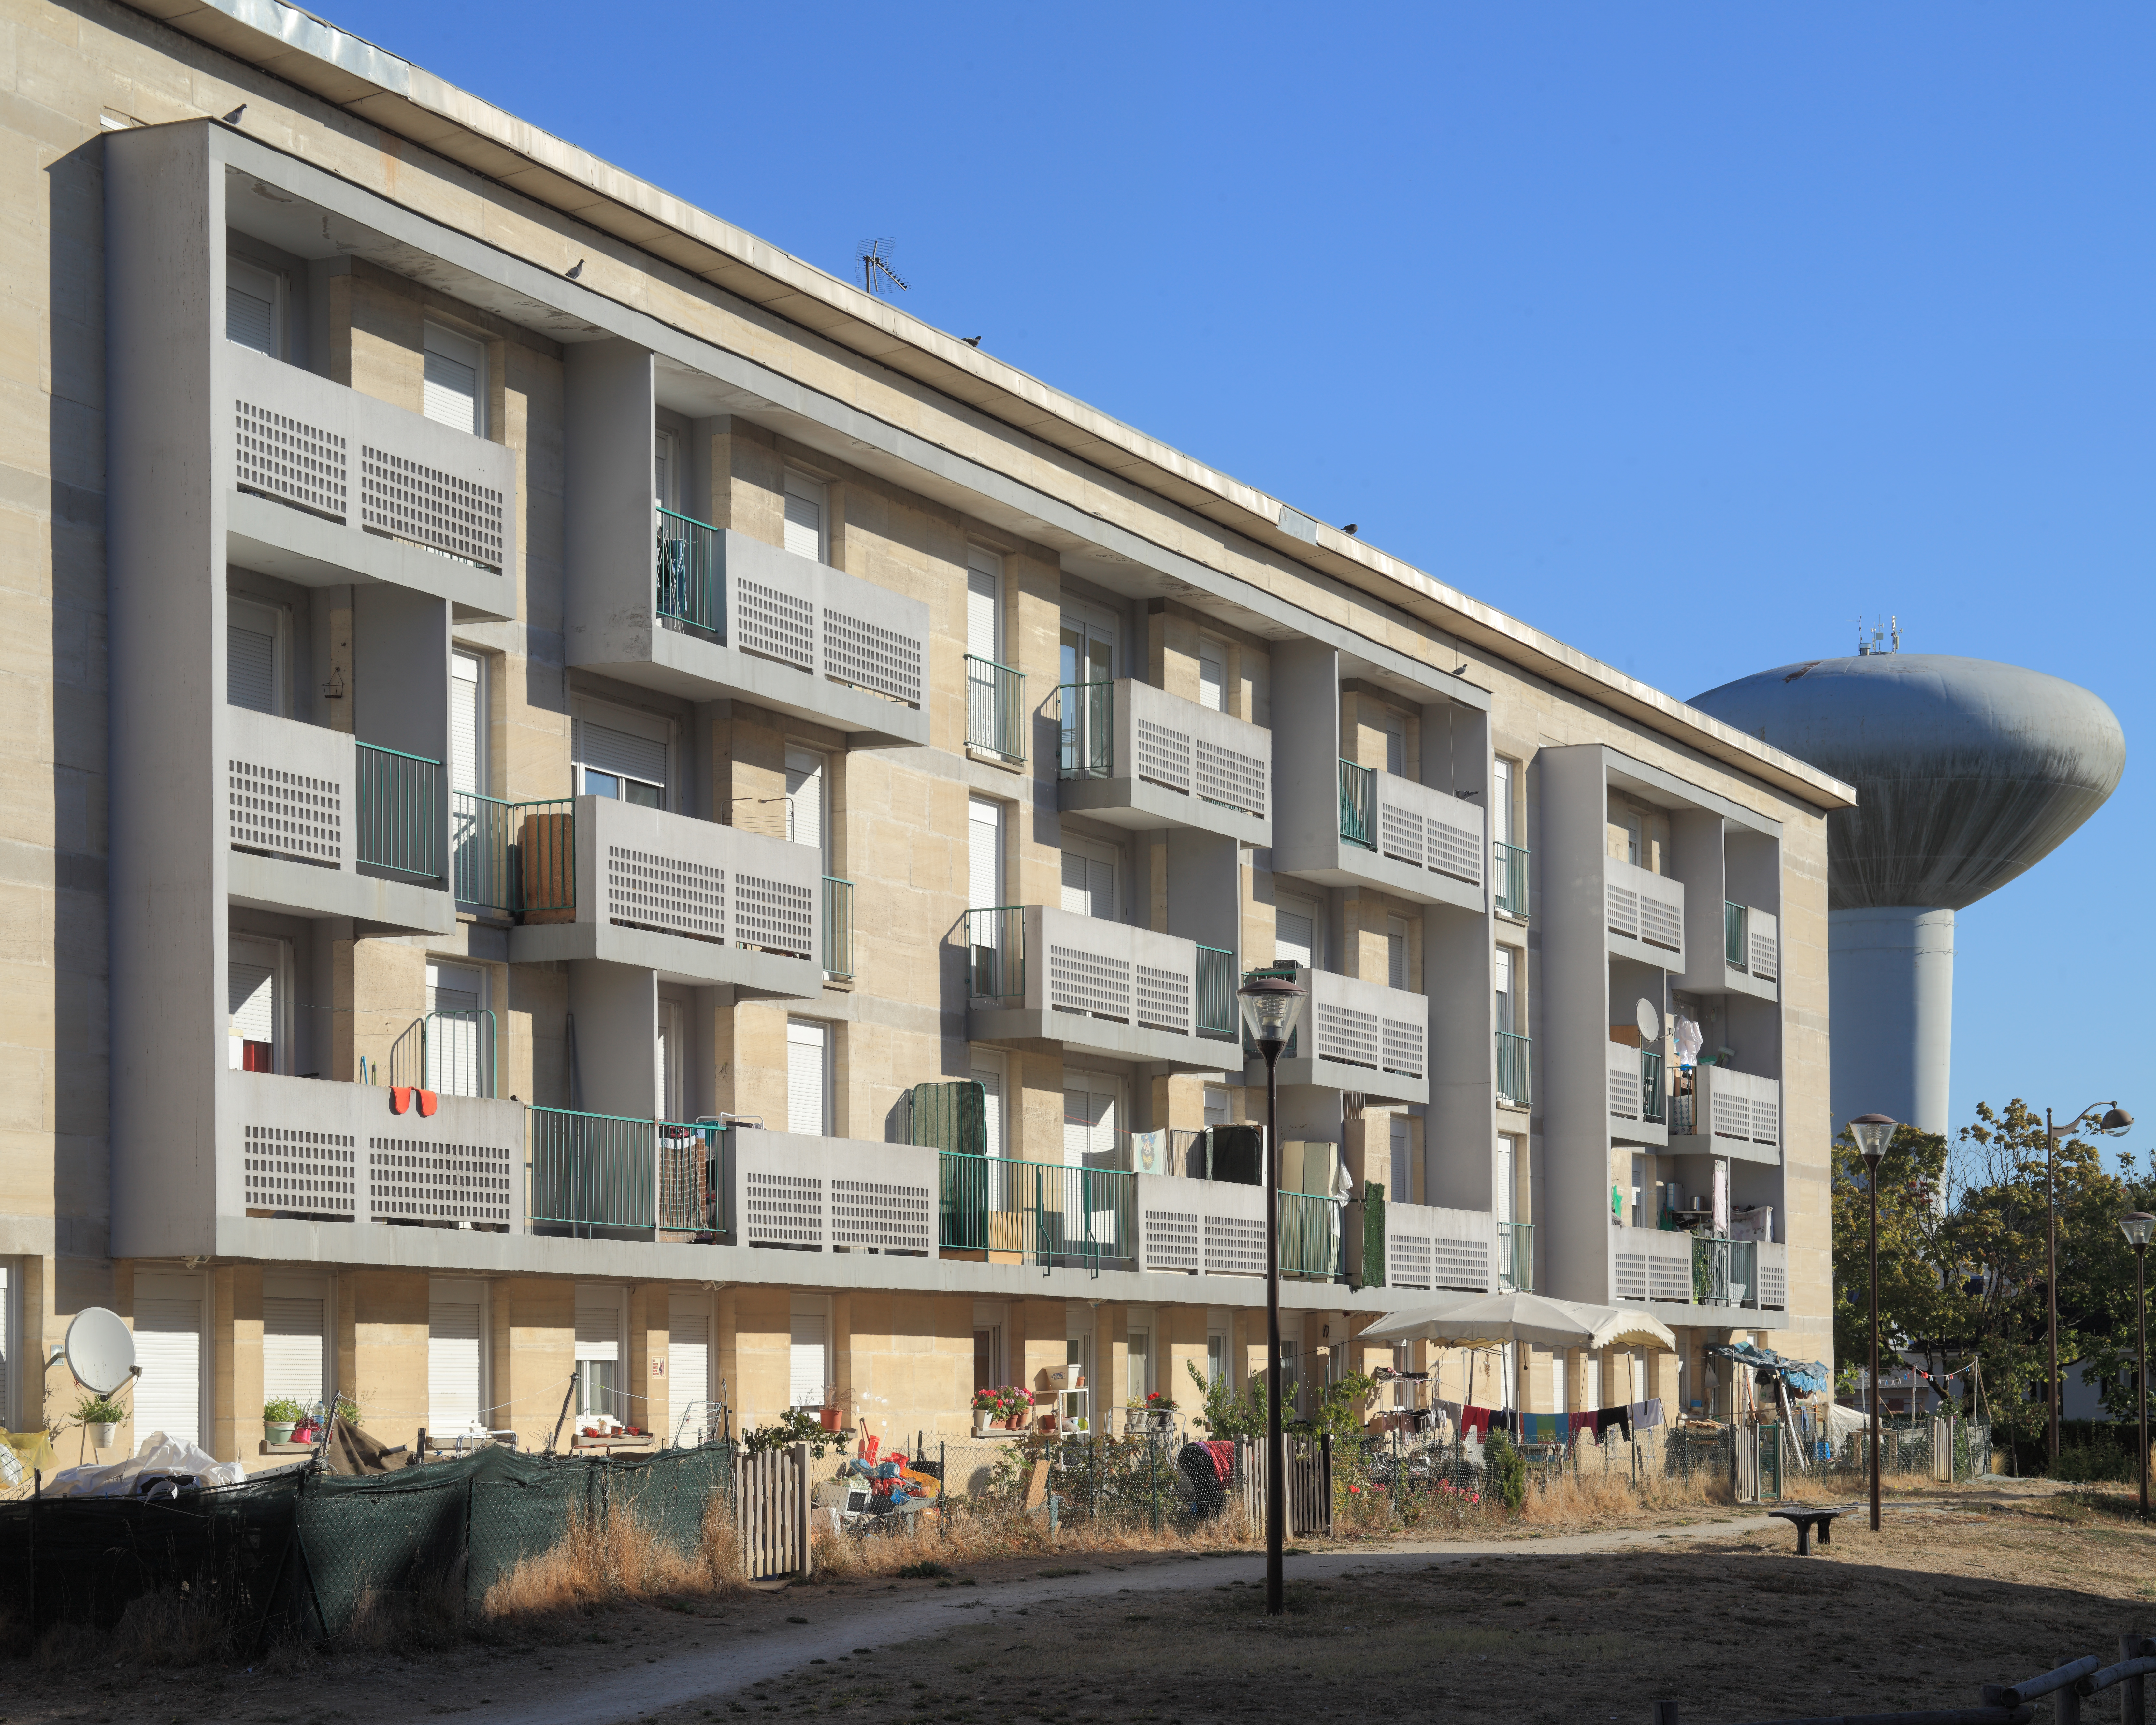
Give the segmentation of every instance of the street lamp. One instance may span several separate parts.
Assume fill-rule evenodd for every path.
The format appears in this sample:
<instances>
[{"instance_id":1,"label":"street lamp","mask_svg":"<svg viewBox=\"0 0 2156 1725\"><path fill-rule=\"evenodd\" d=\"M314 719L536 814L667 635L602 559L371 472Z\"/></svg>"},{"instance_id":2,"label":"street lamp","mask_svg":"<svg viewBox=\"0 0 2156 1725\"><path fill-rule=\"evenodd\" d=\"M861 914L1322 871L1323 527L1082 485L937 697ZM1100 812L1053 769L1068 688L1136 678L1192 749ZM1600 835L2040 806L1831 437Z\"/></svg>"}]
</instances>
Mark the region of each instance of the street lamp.
<instances>
[{"instance_id":1,"label":"street lamp","mask_svg":"<svg viewBox=\"0 0 2156 1725\"><path fill-rule=\"evenodd\" d=\"M2103 1136L2122 1136L2133 1123L2133 1117L2113 1101L2090 1104L2075 1117L2055 1128L2051 1108L2046 1109L2047 1212L2047 1308L2049 1420L2047 1444L2050 1465L2055 1469L2060 1455L2060 1378L2057 1353L2056 1156L2057 1130L2071 1131L2089 1122L2099 1106L2107 1111L2094 1121L2094 1130Z\"/></svg>"},{"instance_id":2,"label":"street lamp","mask_svg":"<svg viewBox=\"0 0 2156 1725\"><path fill-rule=\"evenodd\" d=\"M1879 1532L1881 1524L1877 1235L1878 1231L1877 1178L1881 1161L1898 1124L1892 1117L1876 1113L1852 1118L1848 1127L1866 1164L1870 1219L1869 1422L1870 1524L1871 1531Z\"/></svg>"},{"instance_id":3,"label":"street lamp","mask_svg":"<svg viewBox=\"0 0 2156 1725\"><path fill-rule=\"evenodd\" d=\"M1279 1057L1295 1031L1306 999L1306 990L1286 975L1259 973L1248 978L1238 993L1242 1020L1248 1034L1265 1060L1266 1077L1265 1204L1268 1418L1265 1611L1270 1616L1284 1613L1283 1560L1285 1491L1281 1389L1279 1212L1281 1199L1281 1162L1278 1134L1276 1066Z\"/></svg>"},{"instance_id":4,"label":"street lamp","mask_svg":"<svg viewBox=\"0 0 2156 1725\"><path fill-rule=\"evenodd\" d=\"M2153 1234L2156 1234L2156 1215L2137 1210L2121 1218L2120 1226L2133 1253L2136 1267L2138 1329L2136 1391L2139 1417L2139 1514L2145 1522L2148 1513L2148 1455L2149 1446L2146 1374L2147 1350L2144 1257Z\"/></svg>"}]
</instances>

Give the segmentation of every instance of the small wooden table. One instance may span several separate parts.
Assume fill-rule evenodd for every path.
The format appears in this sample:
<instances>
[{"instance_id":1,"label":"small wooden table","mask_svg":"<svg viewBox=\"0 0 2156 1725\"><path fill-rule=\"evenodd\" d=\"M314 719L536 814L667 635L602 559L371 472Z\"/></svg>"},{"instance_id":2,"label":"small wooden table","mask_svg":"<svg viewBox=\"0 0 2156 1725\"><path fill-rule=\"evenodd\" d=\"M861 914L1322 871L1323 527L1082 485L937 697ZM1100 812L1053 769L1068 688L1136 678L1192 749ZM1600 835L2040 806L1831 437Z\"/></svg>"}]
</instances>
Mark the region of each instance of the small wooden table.
<instances>
[{"instance_id":1,"label":"small wooden table","mask_svg":"<svg viewBox=\"0 0 2156 1725\"><path fill-rule=\"evenodd\" d=\"M1840 1509L1805 1510L1779 1508L1768 1512L1771 1518L1779 1518L1789 1522L1795 1527L1798 1537L1797 1555L1810 1555L1811 1533L1816 1527L1822 1547L1830 1543L1831 1522L1845 1512Z\"/></svg>"}]
</instances>

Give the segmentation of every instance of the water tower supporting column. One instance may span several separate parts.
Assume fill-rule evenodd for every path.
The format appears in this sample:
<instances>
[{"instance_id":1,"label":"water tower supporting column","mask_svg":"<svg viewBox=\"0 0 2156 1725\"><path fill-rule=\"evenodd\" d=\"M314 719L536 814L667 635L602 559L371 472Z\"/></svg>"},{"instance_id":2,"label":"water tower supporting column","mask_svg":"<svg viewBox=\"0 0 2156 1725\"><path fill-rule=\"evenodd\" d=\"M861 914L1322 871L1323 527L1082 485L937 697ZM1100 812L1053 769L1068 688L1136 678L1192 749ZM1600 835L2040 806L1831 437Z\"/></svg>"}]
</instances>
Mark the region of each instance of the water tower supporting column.
<instances>
[{"instance_id":1,"label":"water tower supporting column","mask_svg":"<svg viewBox=\"0 0 2156 1725\"><path fill-rule=\"evenodd\" d=\"M1933 1133L1948 1132L1955 911L1887 907L1835 911L1830 916L1830 1009L1833 1038L1832 1106L1837 1122L1876 1111Z\"/></svg>"}]
</instances>

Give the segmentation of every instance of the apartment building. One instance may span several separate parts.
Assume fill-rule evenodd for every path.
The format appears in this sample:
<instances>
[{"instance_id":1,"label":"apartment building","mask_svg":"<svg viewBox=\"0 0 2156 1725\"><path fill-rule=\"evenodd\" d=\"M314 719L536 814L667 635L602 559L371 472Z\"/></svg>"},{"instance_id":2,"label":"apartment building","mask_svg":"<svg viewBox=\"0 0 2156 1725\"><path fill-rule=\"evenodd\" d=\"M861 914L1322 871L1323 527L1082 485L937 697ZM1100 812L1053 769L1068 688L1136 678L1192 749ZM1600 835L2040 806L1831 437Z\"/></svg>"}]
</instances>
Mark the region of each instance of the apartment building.
<instances>
[{"instance_id":1,"label":"apartment building","mask_svg":"<svg viewBox=\"0 0 2156 1725\"><path fill-rule=\"evenodd\" d=\"M0 1143L1 1421L60 1417L74 1392L48 1358L74 1311L107 1304L133 1325L143 1369L122 1443L155 1428L266 1465L265 1400L345 1395L391 1439L511 1430L528 1446L603 1414L674 1439L826 1404L878 1431L959 1433L976 1386L1083 1373L1061 1414L1109 1425L1127 1398L1262 1368L1264 1211L1249 1134L1264 1081L1235 1025L1241 976L1291 961L1312 999L1281 1070L1287 1343L1302 1385L1395 1358L1356 1343L1373 1317L1450 1291L1515 1287L1650 1307L1686 1342L1679 1359L1522 1358L1511 1368L1528 1409L1707 1397L1697 1349L1739 1335L1808 1357L1830 1353L1825 819L1846 788L1538 631L277 0L17 0L1 132L13 148L6 551L8 1120Z\"/></svg>"}]
</instances>

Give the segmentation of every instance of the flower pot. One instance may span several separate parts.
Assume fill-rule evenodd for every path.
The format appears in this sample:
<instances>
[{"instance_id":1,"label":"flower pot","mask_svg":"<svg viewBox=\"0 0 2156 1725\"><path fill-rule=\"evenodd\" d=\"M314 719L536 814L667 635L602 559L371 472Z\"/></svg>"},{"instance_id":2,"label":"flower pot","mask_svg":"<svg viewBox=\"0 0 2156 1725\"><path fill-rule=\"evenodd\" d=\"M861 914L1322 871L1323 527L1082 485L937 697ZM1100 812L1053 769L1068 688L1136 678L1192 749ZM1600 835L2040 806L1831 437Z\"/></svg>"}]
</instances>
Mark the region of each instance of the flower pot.
<instances>
[{"instance_id":1,"label":"flower pot","mask_svg":"<svg viewBox=\"0 0 2156 1725\"><path fill-rule=\"evenodd\" d=\"M265 1430L268 1440L274 1445L290 1441L296 1422L265 1422Z\"/></svg>"},{"instance_id":2,"label":"flower pot","mask_svg":"<svg viewBox=\"0 0 2156 1725\"><path fill-rule=\"evenodd\" d=\"M94 1422L90 1427L92 1442L96 1450L103 1450L110 1447L116 1440L118 1421Z\"/></svg>"},{"instance_id":3,"label":"flower pot","mask_svg":"<svg viewBox=\"0 0 2156 1725\"><path fill-rule=\"evenodd\" d=\"M1172 1431L1174 1427L1174 1414L1173 1409L1149 1409L1153 1430L1166 1432Z\"/></svg>"},{"instance_id":4,"label":"flower pot","mask_svg":"<svg viewBox=\"0 0 2156 1725\"><path fill-rule=\"evenodd\" d=\"M976 1409L973 1414L973 1431L975 1436L985 1436L996 1425L996 1416L992 1409Z\"/></svg>"},{"instance_id":5,"label":"flower pot","mask_svg":"<svg viewBox=\"0 0 2156 1725\"><path fill-rule=\"evenodd\" d=\"M1021 1414L1007 1416L1003 1423L1005 1429L1013 1431L1019 1431L1024 1429L1026 1416Z\"/></svg>"},{"instance_id":6,"label":"flower pot","mask_svg":"<svg viewBox=\"0 0 2156 1725\"><path fill-rule=\"evenodd\" d=\"M1127 1409L1124 1413L1124 1431L1127 1435L1141 1435L1147 1429L1148 1414L1144 1409Z\"/></svg>"},{"instance_id":7,"label":"flower pot","mask_svg":"<svg viewBox=\"0 0 2156 1725\"><path fill-rule=\"evenodd\" d=\"M840 1429L840 1409L836 1407L826 1406L819 1410L821 1429L827 1433L837 1433Z\"/></svg>"}]
</instances>

